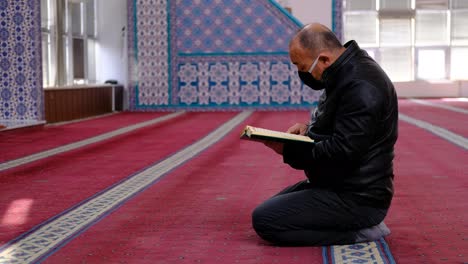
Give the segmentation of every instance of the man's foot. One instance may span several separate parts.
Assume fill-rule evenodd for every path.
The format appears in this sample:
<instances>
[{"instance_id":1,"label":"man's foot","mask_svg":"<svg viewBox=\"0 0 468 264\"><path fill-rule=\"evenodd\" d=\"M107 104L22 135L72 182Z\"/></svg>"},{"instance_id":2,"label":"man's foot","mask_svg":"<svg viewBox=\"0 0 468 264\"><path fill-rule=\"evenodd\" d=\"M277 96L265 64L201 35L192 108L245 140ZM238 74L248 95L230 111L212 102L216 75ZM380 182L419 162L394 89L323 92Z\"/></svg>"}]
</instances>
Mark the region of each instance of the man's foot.
<instances>
[{"instance_id":1,"label":"man's foot","mask_svg":"<svg viewBox=\"0 0 468 264\"><path fill-rule=\"evenodd\" d=\"M362 229L357 232L356 237L356 243L366 242L378 240L379 239L390 234L391 233L389 229L385 224L386 223L382 222L380 224L367 228Z\"/></svg>"}]
</instances>

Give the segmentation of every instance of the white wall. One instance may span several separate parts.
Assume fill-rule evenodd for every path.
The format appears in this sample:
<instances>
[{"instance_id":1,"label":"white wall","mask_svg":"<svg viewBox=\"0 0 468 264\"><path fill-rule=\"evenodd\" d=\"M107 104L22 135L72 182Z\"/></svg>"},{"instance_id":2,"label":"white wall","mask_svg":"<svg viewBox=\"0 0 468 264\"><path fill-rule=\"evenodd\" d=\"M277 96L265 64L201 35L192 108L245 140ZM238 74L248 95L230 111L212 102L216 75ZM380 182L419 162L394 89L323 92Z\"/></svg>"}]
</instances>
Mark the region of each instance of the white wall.
<instances>
[{"instance_id":1,"label":"white wall","mask_svg":"<svg viewBox=\"0 0 468 264\"><path fill-rule=\"evenodd\" d=\"M126 36L123 37L122 28L127 26L127 0L98 0L98 33L99 31L98 42L96 53L96 60L97 82L102 83L110 79L117 80L120 84L127 85L127 59Z\"/></svg>"},{"instance_id":2,"label":"white wall","mask_svg":"<svg viewBox=\"0 0 468 264\"><path fill-rule=\"evenodd\" d=\"M460 83L459 92L458 96L463 97L468 97L468 81L461 81Z\"/></svg>"},{"instance_id":3,"label":"white wall","mask_svg":"<svg viewBox=\"0 0 468 264\"><path fill-rule=\"evenodd\" d=\"M394 83L396 91L398 96L403 98L410 97L433 97L437 98L444 97L468 97L468 81L441 81L437 82L425 81L415 81L413 82L398 82Z\"/></svg>"},{"instance_id":4,"label":"white wall","mask_svg":"<svg viewBox=\"0 0 468 264\"><path fill-rule=\"evenodd\" d=\"M286 5L290 6L292 10L292 15L304 24L308 24L313 22L317 22L322 24L330 28L332 27L332 0L287 0L289 1L284 1Z\"/></svg>"}]
</instances>

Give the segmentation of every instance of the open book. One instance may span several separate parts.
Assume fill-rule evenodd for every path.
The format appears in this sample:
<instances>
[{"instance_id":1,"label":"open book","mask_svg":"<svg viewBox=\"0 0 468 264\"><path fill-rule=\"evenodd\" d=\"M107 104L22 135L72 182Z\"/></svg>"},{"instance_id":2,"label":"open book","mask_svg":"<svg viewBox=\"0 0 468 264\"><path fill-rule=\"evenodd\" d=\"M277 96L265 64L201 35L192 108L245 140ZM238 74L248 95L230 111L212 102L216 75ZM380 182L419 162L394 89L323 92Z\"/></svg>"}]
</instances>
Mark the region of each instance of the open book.
<instances>
[{"instance_id":1,"label":"open book","mask_svg":"<svg viewBox=\"0 0 468 264\"><path fill-rule=\"evenodd\" d=\"M249 140L265 142L266 141L286 142L291 141L309 143L313 144L314 140L307 136L293 134L282 132L261 128L250 126L246 126L242 132L240 138Z\"/></svg>"}]
</instances>

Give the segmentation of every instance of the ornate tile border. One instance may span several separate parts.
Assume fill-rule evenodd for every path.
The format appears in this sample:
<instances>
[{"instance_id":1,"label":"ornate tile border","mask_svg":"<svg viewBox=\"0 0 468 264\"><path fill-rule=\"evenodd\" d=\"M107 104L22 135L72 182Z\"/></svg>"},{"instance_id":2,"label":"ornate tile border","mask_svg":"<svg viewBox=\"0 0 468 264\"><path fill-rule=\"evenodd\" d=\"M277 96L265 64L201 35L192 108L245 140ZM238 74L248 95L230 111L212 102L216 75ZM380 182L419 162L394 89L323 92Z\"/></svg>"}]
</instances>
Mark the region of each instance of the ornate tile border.
<instances>
[{"instance_id":1,"label":"ornate tile border","mask_svg":"<svg viewBox=\"0 0 468 264\"><path fill-rule=\"evenodd\" d=\"M337 36L340 41L343 41L344 36L343 31L343 0L332 0L332 29L333 31Z\"/></svg>"},{"instance_id":2,"label":"ornate tile border","mask_svg":"<svg viewBox=\"0 0 468 264\"><path fill-rule=\"evenodd\" d=\"M42 66L40 21L40 5L39 1L32 0L24 1L14 1L0 0L0 108L0 119L7 120L29 121L27 120L37 121L42 120L44 116L44 109L42 85Z\"/></svg>"},{"instance_id":3,"label":"ornate tile border","mask_svg":"<svg viewBox=\"0 0 468 264\"><path fill-rule=\"evenodd\" d=\"M396 263L391 253L387 244L384 239L380 239L380 240L372 242L364 243L360 243L349 245L345 245L326 247L322 247L323 257L323 264L353 264L357 263L382 264L394 264Z\"/></svg>"}]
</instances>

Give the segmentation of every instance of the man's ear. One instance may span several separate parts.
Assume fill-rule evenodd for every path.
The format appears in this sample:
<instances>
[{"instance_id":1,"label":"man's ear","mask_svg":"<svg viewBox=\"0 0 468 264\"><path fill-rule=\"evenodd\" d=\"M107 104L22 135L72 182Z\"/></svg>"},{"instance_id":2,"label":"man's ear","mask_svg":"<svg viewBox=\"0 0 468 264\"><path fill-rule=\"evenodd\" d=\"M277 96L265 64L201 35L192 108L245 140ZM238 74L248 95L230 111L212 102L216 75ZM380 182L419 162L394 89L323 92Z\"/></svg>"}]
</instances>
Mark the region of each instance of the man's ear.
<instances>
[{"instance_id":1,"label":"man's ear","mask_svg":"<svg viewBox=\"0 0 468 264\"><path fill-rule=\"evenodd\" d=\"M333 62L333 61L331 56L332 55L327 52L327 53L322 54L320 58L319 59L327 69Z\"/></svg>"}]
</instances>

